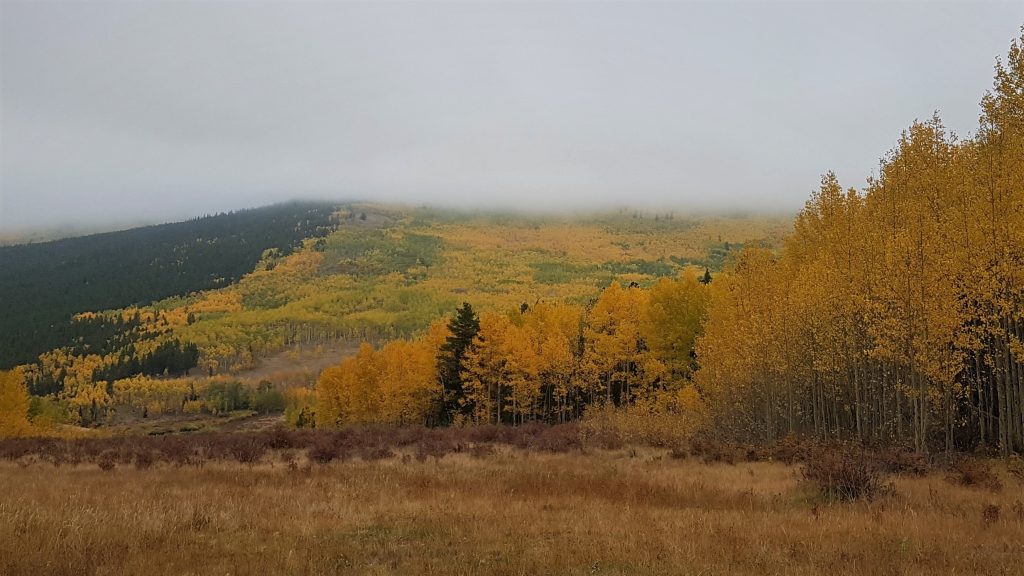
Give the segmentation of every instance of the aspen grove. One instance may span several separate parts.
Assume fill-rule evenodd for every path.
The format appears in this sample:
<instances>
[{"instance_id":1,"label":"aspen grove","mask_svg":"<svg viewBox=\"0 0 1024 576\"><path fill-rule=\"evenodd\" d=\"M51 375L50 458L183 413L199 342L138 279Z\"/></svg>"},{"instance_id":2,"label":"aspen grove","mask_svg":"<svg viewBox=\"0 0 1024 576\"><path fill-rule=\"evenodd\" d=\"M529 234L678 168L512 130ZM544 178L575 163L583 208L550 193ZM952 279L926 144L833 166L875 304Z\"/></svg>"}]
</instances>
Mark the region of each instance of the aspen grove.
<instances>
[{"instance_id":1,"label":"aspen grove","mask_svg":"<svg viewBox=\"0 0 1024 576\"><path fill-rule=\"evenodd\" d=\"M824 439L854 439L866 442L911 444L917 451L997 447L1004 455L1024 447L1024 98L1024 37L1012 43L1007 60L996 62L994 88L983 97L979 129L973 139L957 140L936 115L905 130L863 192L844 188L830 172L796 219L794 230L781 251L747 250L739 255L730 271L714 281L704 334L696 349L702 366L694 381L712 408L716 425L738 437L771 439L792 433Z\"/></svg>"}]
</instances>

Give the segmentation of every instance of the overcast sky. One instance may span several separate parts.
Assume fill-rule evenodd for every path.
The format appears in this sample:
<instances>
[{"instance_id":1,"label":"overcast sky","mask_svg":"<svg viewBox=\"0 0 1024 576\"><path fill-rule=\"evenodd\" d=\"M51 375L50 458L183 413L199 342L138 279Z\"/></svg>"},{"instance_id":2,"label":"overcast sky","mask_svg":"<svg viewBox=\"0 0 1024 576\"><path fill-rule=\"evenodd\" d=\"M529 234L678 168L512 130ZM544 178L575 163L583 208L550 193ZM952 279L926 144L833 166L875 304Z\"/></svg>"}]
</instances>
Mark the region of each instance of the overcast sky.
<instances>
[{"instance_id":1,"label":"overcast sky","mask_svg":"<svg viewBox=\"0 0 1024 576\"><path fill-rule=\"evenodd\" d=\"M0 229L106 222L163 221L300 197L358 198L449 205L584 209L624 205L796 211L826 170L836 170L844 184L860 186L910 122L939 110L949 127L964 136L976 129L979 99L991 83L994 58L1004 53L1024 22L1024 3L575 3L83 2L0 2Z\"/></svg>"}]
</instances>

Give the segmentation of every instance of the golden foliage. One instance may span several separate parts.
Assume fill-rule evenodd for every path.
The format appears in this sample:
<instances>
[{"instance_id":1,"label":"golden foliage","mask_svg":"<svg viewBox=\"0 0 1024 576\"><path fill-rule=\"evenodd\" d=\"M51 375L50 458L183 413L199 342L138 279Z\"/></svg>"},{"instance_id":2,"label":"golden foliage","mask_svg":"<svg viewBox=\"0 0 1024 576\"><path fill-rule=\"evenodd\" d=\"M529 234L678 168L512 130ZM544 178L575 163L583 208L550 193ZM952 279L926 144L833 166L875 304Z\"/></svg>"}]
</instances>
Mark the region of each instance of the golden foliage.
<instances>
[{"instance_id":1,"label":"golden foliage","mask_svg":"<svg viewBox=\"0 0 1024 576\"><path fill-rule=\"evenodd\" d=\"M28 419L29 399L25 385L22 371L18 368L8 371L0 371L0 438L16 437L31 434L32 427Z\"/></svg>"},{"instance_id":2,"label":"golden foliage","mask_svg":"<svg viewBox=\"0 0 1024 576\"><path fill-rule=\"evenodd\" d=\"M613 282L590 307L540 302L504 313L484 312L479 317L480 327L461 364L466 411L475 423L561 422L579 417L590 405L601 403L618 406L641 405L661 413L677 413L680 406L692 404L676 402L688 378L692 361L691 355L707 299L707 288L687 272L678 280L664 280L648 290L635 286L625 288ZM318 381L317 425L330 426L361 422L415 423L427 421L443 399L436 359L446 335L445 322L435 322L425 336L413 341L397 340L377 351L365 343L359 353L324 371ZM682 315L673 322L666 314Z\"/></svg>"},{"instance_id":3,"label":"golden foliage","mask_svg":"<svg viewBox=\"0 0 1024 576\"><path fill-rule=\"evenodd\" d=\"M377 422L396 424L425 424L441 390L436 378L436 360L439 347L445 333L435 324L424 337L413 341L402 340L392 341L377 351L368 343L362 344L355 356L344 359L340 365L327 368L321 374L316 387L316 425L328 427L354 423Z\"/></svg>"},{"instance_id":4,"label":"golden foliage","mask_svg":"<svg viewBox=\"0 0 1024 576\"><path fill-rule=\"evenodd\" d=\"M780 256L757 248L743 251L729 271L714 280L705 334L698 346L699 371L695 381L711 402L720 425L742 435L764 439L796 432L825 438L910 442L920 451L936 446L952 449L957 438L998 446L1004 453L1024 449L1024 406L1020 395L1024 374L1019 342L1024 330L1024 111L1022 38L1011 46L1009 61L997 65L993 90L983 99L980 131L975 138L958 142L936 118L912 124L882 161L878 177L870 180L865 194L843 189L830 172L800 214Z\"/></svg>"}]
</instances>

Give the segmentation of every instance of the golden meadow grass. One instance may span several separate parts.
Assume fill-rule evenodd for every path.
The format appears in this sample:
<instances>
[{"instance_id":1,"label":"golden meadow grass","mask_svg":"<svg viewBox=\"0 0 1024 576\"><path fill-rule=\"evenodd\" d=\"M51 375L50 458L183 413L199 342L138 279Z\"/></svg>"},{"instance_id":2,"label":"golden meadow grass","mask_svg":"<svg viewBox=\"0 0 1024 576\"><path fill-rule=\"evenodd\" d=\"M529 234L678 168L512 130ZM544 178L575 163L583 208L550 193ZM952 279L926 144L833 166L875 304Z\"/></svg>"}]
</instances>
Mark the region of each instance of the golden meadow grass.
<instances>
[{"instance_id":1,"label":"golden meadow grass","mask_svg":"<svg viewBox=\"0 0 1024 576\"><path fill-rule=\"evenodd\" d=\"M94 463L56 466L24 460L0 463L0 572L13 576L24 574L261 574L1020 574L1024 563L1024 483L996 465L1005 486L1000 490L954 484L938 471L921 477L894 477L894 493L869 501L830 504L800 478L797 467L774 462L716 463L671 458L668 451L645 448L548 453L501 446L495 450L422 458L401 449L385 459L310 464L302 454L269 454L255 465L223 461L180 467L161 462L144 469L121 464L106 472Z\"/></svg>"}]
</instances>

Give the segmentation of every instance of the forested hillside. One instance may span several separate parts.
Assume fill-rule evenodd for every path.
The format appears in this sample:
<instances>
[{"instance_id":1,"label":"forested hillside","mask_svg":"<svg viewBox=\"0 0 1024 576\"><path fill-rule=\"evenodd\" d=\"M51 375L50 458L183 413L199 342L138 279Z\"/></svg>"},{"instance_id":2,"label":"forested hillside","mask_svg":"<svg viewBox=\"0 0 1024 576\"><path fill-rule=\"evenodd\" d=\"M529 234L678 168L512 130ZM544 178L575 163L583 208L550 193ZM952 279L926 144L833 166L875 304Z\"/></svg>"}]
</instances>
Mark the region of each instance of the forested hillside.
<instances>
[{"instance_id":1,"label":"forested hillside","mask_svg":"<svg viewBox=\"0 0 1024 576\"><path fill-rule=\"evenodd\" d=\"M332 230L324 236L307 238L292 250L266 250L237 282L138 305L76 313L62 331L47 332L54 345L23 369L23 377L32 395L54 398L65 417L81 424L100 424L116 412L171 413L246 405L237 386L226 401L220 388L232 375L258 367L264 357L284 353L293 355L342 342L380 342L419 335L467 299L487 314L528 307L546 311L547 304L571 306L577 314L613 282L647 287L688 270L693 278L712 271L745 245L777 247L792 224L788 217L720 217L622 211L582 217L536 216L415 209L369 204L346 204L337 208ZM213 382L184 378L158 380L150 377L181 376L197 363L204 378L223 379ZM118 259L107 254L106 270ZM402 385L415 387L419 381L410 380Z\"/></svg>"},{"instance_id":2,"label":"forested hillside","mask_svg":"<svg viewBox=\"0 0 1024 576\"><path fill-rule=\"evenodd\" d=\"M0 369L33 361L42 352L65 345L84 334L71 321L73 314L147 304L155 300L231 284L253 269L266 250L275 249L284 255L292 252L305 238L322 236L330 232L333 206L323 203L290 203L179 222L41 243L0 247Z\"/></svg>"}]
</instances>

